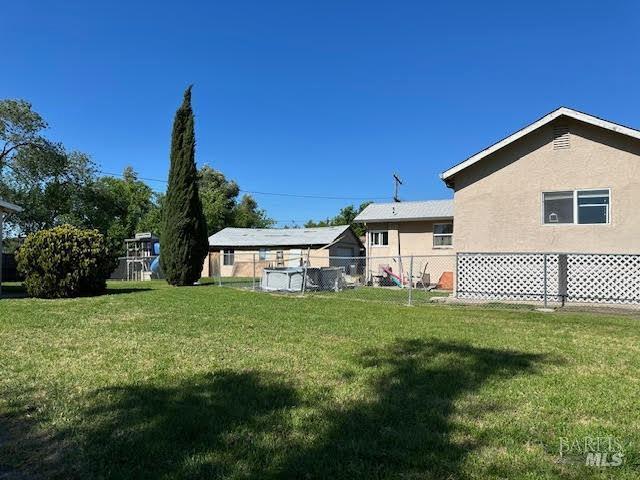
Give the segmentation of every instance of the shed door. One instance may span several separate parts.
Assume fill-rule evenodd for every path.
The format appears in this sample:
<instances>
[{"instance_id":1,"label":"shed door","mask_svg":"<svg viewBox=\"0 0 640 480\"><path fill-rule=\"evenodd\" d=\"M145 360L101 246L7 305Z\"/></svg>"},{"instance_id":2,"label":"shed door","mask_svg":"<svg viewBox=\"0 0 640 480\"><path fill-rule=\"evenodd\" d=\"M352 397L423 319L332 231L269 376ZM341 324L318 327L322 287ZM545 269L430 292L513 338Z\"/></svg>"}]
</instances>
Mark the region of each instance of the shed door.
<instances>
[{"instance_id":1,"label":"shed door","mask_svg":"<svg viewBox=\"0 0 640 480\"><path fill-rule=\"evenodd\" d=\"M336 250L336 256L341 257L350 257L354 256L353 250L352 248L342 247L337 247Z\"/></svg>"},{"instance_id":2,"label":"shed door","mask_svg":"<svg viewBox=\"0 0 640 480\"><path fill-rule=\"evenodd\" d=\"M345 258L348 257L353 257L354 253L352 248L344 247L336 247L334 251L335 255L331 258L330 262L330 266L337 267L344 267L346 274L354 274L357 269L357 260L352 258Z\"/></svg>"}]
</instances>

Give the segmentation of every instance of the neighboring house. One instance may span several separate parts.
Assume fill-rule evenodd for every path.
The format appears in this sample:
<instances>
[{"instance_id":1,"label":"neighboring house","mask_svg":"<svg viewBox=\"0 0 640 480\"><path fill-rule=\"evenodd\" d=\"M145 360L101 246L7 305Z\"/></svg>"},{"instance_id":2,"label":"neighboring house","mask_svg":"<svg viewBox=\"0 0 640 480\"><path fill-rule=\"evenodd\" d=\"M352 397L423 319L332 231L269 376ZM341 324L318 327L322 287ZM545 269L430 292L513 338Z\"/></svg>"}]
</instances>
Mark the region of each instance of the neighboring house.
<instances>
[{"instance_id":1,"label":"neighboring house","mask_svg":"<svg viewBox=\"0 0 640 480\"><path fill-rule=\"evenodd\" d=\"M441 177L454 192L455 216L455 249L459 252L566 252L589 253L639 253L640 246L640 131L564 107L556 110L444 172Z\"/></svg>"},{"instance_id":2,"label":"neighboring house","mask_svg":"<svg viewBox=\"0 0 640 480\"><path fill-rule=\"evenodd\" d=\"M308 254L311 258L311 266L334 266L345 262L337 258L330 259L329 257L352 257L362 255L364 247L349 225L328 227L277 229L226 228L209 237L210 253L205 261L202 277L221 276L252 276L254 267L258 268L257 275L266 266L300 266Z\"/></svg>"},{"instance_id":3,"label":"neighboring house","mask_svg":"<svg viewBox=\"0 0 640 480\"><path fill-rule=\"evenodd\" d=\"M432 282L444 288L452 288L452 278L455 267L454 248L454 204L453 200L433 200L429 201L382 203L369 205L355 218L355 222L364 224L366 229L365 243L367 255L367 270L372 277L383 273L383 269L389 267L395 272L402 272L408 276L410 271L415 275L423 271L429 274ZM416 256L413 267L407 264L407 256ZM441 256L427 258L423 256Z\"/></svg>"},{"instance_id":4,"label":"neighboring house","mask_svg":"<svg viewBox=\"0 0 640 480\"><path fill-rule=\"evenodd\" d=\"M22 211L22 208L18 206L0 199L0 295L1 293L2 271L3 260L2 262L3 248L3 225L5 217L9 214L14 213L18 213Z\"/></svg>"},{"instance_id":5,"label":"neighboring house","mask_svg":"<svg viewBox=\"0 0 640 480\"><path fill-rule=\"evenodd\" d=\"M450 254L453 246L453 228L454 206L453 200L430 200L432 201L381 203L368 205L355 219L355 223L364 223L366 230L365 245L369 256L381 257L385 256L424 255Z\"/></svg>"}]
</instances>

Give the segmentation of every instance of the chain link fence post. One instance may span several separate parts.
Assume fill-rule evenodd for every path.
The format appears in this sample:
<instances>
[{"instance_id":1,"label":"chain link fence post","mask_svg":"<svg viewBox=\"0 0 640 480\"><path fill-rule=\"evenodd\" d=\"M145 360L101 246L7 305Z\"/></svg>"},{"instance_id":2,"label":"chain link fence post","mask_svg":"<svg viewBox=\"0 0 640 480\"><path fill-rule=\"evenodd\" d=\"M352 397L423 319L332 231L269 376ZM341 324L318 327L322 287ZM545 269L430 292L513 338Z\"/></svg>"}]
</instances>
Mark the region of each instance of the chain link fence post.
<instances>
[{"instance_id":1,"label":"chain link fence post","mask_svg":"<svg viewBox=\"0 0 640 480\"><path fill-rule=\"evenodd\" d=\"M411 306L412 304L413 281L413 274L414 258L412 254L410 258L409 273L409 284L408 301L408 305Z\"/></svg>"},{"instance_id":2,"label":"chain link fence post","mask_svg":"<svg viewBox=\"0 0 640 480\"><path fill-rule=\"evenodd\" d=\"M454 287L454 295L456 299L460 297L458 297L459 283L460 283L459 276L459 258L460 252L456 252L455 257L455 275L453 289Z\"/></svg>"},{"instance_id":3,"label":"chain link fence post","mask_svg":"<svg viewBox=\"0 0 640 480\"><path fill-rule=\"evenodd\" d=\"M547 265L547 254L543 254L543 275L544 303L544 308L548 308L547 290L547 286L548 282L547 277L548 270Z\"/></svg>"},{"instance_id":4,"label":"chain link fence post","mask_svg":"<svg viewBox=\"0 0 640 480\"><path fill-rule=\"evenodd\" d=\"M310 260L310 249L308 249L307 252L306 261L304 261L303 277L302 282L302 287L301 296L304 297L306 289L307 277L307 271Z\"/></svg>"},{"instance_id":5,"label":"chain link fence post","mask_svg":"<svg viewBox=\"0 0 640 480\"><path fill-rule=\"evenodd\" d=\"M256 254L254 253L253 252L252 259L253 272L252 277L252 290L256 291Z\"/></svg>"}]
</instances>

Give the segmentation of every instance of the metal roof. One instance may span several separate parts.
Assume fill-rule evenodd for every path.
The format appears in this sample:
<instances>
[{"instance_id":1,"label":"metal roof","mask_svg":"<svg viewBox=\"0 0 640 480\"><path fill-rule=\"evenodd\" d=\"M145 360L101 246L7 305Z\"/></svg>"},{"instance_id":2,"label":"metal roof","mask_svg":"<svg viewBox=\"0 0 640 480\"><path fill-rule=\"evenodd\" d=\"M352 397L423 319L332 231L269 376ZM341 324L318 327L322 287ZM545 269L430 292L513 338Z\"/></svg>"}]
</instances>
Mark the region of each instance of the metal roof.
<instances>
[{"instance_id":1,"label":"metal roof","mask_svg":"<svg viewBox=\"0 0 640 480\"><path fill-rule=\"evenodd\" d=\"M383 203L375 203L369 205L353 220L358 223L381 221L396 221L401 220L410 221L421 220L444 219L454 218L454 205L453 200L430 200L426 201Z\"/></svg>"},{"instance_id":2,"label":"metal roof","mask_svg":"<svg viewBox=\"0 0 640 480\"><path fill-rule=\"evenodd\" d=\"M209 246L228 246L247 247L290 246L323 245L331 244L335 240L349 228L348 224L342 226L320 227L312 228L270 229L237 228L229 227L209 236Z\"/></svg>"},{"instance_id":3,"label":"metal roof","mask_svg":"<svg viewBox=\"0 0 640 480\"><path fill-rule=\"evenodd\" d=\"M20 207L14 204L5 201L1 199L0 200L0 211L8 212L21 213L23 209Z\"/></svg>"},{"instance_id":4,"label":"metal roof","mask_svg":"<svg viewBox=\"0 0 640 480\"><path fill-rule=\"evenodd\" d=\"M470 157L440 174L440 178L446 182L454 175L464 169L472 165L500 149L552 121L561 116L565 116L596 126L628 136L633 138L640 139L640 131L635 129L618 124L566 107L560 107L525 127Z\"/></svg>"}]
</instances>

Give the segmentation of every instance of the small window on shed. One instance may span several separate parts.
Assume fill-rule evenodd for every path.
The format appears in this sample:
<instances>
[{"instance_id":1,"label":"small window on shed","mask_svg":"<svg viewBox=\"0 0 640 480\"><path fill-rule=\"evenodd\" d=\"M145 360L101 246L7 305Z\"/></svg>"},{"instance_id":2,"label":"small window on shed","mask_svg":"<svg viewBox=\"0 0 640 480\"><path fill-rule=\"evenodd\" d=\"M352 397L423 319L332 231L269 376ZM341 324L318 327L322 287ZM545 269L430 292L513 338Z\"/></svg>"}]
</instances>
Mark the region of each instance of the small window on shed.
<instances>
[{"instance_id":1,"label":"small window on shed","mask_svg":"<svg viewBox=\"0 0 640 480\"><path fill-rule=\"evenodd\" d=\"M234 265L234 250L232 249L224 249L223 260L223 265L228 266Z\"/></svg>"}]
</instances>

